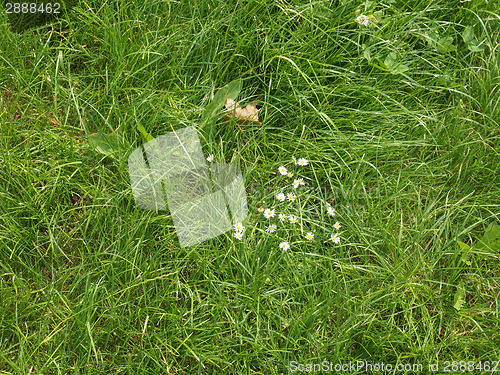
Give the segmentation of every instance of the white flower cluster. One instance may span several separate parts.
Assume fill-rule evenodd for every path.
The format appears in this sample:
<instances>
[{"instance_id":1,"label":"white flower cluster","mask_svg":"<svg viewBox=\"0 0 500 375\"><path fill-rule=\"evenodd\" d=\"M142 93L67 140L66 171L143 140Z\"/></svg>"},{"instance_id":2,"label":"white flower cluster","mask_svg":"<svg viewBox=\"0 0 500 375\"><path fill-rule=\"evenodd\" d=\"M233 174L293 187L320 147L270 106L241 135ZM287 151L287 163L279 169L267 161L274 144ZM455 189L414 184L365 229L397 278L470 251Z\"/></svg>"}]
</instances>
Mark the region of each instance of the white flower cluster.
<instances>
[{"instance_id":1,"label":"white flower cluster","mask_svg":"<svg viewBox=\"0 0 500 375\"><path fill-rule=\"evenodd\" d=\"M369 24L369 17L365 15L361 14L358 17L357 15L356 22L359 24L364 26L368 26Z\"/></svg>"},{"instance_id":2,"label":"white flower cluster","mask_svg":"<svg viewBox=\"0 0 500 375\"><path fill-rule=\"evenodd\" d=\"M264 218L269 219L269 225L265 228L267 233L274 233L278 229L277 225L270 223L271 219L277 215L279 219L282 223L289 222L294 225L299 222L298 216L282 213L277 214L275 208L268 208L260 207L258 211L259 213L263 213ZM276 199L280 202L294 202L297 198L297 194L291 191L285 192L280 192L276 194ZM291 185L295 192L301 186L305 185L304 178L296 178ZM294 173L289 171L286 167L282 165L277 169L282 176L286 176L289 178L293 177ZM310 162L305 158L298 158L292 157L294 164L300 166L307 166ZM337 233L333 233L330 237L331 241L336 244L340 244L340 235ZM290 249L290 243L284 241L279 244L279 248L285 251ZM336 216L335 210L331 206L327 204L327 215L332 217ZM314 232L307 232L304 237L308 241L313 241L315 237ZM341 227L340 222L336 222L333 226L337 232Z\"/></svg>"},{"instance_id":3,"label":"white flower cluster","mask_svg":"<svg viewBox=\"0 0 500 375\"><path fill-rule=\"evenodd\" d=\"M234 225L235 234L234 232L234 237L239 240L242 240L245 229L246 229L241 222L239 222Z\"/></svg>"}]
</instances>

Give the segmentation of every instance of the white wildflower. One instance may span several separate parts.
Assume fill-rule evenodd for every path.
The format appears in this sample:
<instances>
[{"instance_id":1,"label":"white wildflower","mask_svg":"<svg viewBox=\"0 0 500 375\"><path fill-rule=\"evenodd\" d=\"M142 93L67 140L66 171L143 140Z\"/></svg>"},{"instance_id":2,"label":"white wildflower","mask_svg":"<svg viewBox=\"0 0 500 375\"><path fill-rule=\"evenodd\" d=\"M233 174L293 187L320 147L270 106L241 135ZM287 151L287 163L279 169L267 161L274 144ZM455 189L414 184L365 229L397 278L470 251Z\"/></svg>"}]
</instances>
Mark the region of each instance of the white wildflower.
<instances>
[{"instance_id":1,"label":"white wildflower","mask_svg":"<svg viewBox=\"0 0 500 375\"><path fill-rule=\"evenodd\" d=\"M273 209L265 209L264 213L264 217L266 218L270 218L275 216L275 210Z\"/></svg>"},{"instance_id":2,"label":"white wildflower","mask_svg":"<svg viewBox=\"0 0 500 375\"><path fill-rule=\"evenodd\" d=\"M361 25L366 26L368 26L369 22L369 17L365 15L361 14L356 18L356 22Z\"/></svg>"}]
</instances>

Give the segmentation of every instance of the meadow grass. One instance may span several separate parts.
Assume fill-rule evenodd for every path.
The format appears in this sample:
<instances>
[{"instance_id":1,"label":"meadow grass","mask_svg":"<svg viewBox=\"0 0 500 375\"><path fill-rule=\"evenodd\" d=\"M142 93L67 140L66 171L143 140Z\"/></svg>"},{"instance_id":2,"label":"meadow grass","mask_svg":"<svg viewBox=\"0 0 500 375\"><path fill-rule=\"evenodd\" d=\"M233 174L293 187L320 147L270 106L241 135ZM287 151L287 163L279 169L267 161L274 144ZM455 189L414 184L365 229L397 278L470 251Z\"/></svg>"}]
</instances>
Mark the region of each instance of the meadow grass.
<instances>
[{"instance_id":1,"label":"meadow grass","mask_svg":"<svg viewBox=\"0 0 500 375\"><path fill-rule=\"evenodd\" d=\"M471 245L481 238L490 224L499 223L500 205L500 82L499 17L497 1L384 0L380 2L322 1L155 1L81 0L59 18L42 25L34 23L14 32L5 13L0 16L0 347L0 374L284 374L292 372L291 361L304 364L366 362L426 366L438 362L442 373L447 360L474 364L476 373L488 373L483 364L500 360L500 248L476 248L465 258L458 241ZM195 124L219 88L240 77L244 80L240 103L257 102L262 125L222 121L222 112L210 138L204 138L204 155L214 154L214 161L239 164L244 177L250 211L243 240L236 240L230 232L192 247L180 248L169 212L150 212L135 207L127 166L127 153L142 144L138 123L154 136ZM298 226L282 223L276 233L268 234L259 207L280 209L275 194L292 182L277 172L281 165L293 166L292 157L306 157L310 163L295 172L306 180L293 209L302 218ZM117 131L128 151L109 158L95 151L86 140L89 134ZM327 240L334 231L342 234L339 245ZM338 212L333 219L326 214L327 202ZM368 16L368 26L355 22L360 14ZM303 239L308 230L316 231L314 242ZM278 245L287 238L291 248L283 252ZM343 226L338 232L331 227L336 220ZM348 373L366 373L364 367Z\"/></svg>"}]
</instances>

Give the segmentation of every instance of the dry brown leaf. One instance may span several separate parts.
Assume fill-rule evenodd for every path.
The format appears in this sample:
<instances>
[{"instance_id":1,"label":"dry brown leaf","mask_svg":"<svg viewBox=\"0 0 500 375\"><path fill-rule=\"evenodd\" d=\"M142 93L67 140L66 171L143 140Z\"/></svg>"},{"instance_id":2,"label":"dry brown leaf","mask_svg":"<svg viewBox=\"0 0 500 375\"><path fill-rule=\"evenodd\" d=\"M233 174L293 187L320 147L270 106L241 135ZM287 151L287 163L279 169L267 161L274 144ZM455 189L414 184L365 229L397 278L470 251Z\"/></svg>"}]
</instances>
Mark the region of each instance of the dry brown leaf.
<instances>
[{"instance_id":1,"label":"dry brown leaf","mask_svg":"<svg viewBox=\"0 0 500 375\"><path fill-rule=\"evenodd\" d=\"M258 116L258 110L255 104L252 103L243 108L237 103L233 99L227 98L225 106L228 111L227 118L232 118L234 113L235 118L238 123L253 123L261 125Z\"/></svg>"}]
</instances>

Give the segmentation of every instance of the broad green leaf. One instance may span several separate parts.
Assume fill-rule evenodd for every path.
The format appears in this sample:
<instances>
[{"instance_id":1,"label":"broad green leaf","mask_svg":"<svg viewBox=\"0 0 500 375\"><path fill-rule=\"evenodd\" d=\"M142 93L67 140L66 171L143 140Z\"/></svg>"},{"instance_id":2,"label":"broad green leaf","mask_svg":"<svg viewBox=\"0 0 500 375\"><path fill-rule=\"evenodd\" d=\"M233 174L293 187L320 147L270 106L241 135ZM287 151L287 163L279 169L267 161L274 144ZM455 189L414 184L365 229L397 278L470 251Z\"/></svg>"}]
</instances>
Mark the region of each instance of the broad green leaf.
<instances>
[{"instance_id":1,"label":"broad green leaf","mask_svg":"<svg viewBox=\"0 0 500 375\"><path fill-rule=\"evenodd\" d=\"M500 252L500 225L495 223L491 223L486 230L485 233L481 239L477 241L474 245L470 246L462 242L457 241L461 251L461 256L460 260L468 265L472 265L469 259L471 254L476 250L480 249L480 250L492 252Z\"/></svg>"},{"instance_id":2,"label":"broad green leaf","mask_svg":"<svg viewBox=\"0 0 500 375\"><path fill-rule=\"evenodd\" d=\"M390 69L393 67L397 60L397 56L396 53L392 52L390 53L389 53L384 61L384 65L385 65Z\"/></svg>"},{"instance_id":3,"label":"broad green leaf","mask_svg":"<svg viewBox=\"0 0 500 375\"><path fill-rule=\"evenodd\" d=\"M470 266L471 264L470 260L469 262L470 251L471 247L468 245L462 242L458 241L458 244L462 252L461 259L461 261L465 263Z\"/></svg>"},{"instance_id":4,"label":"broad green leaf","mask_svg":"<svg viewBox=\"0 0 500 375\"><path fill-rule=\"evenodd\" d=\"M500 251L500 225L495 223L491 223L487 228L484 235L473 247L478 249L482 249L488 251L492 251L496 252Z\"/></svg>"},{"instance_id":5,"label":"broad green leaf","mask_svg":"<svg viewBox=\"0 0 500 375\"><path fill-rule=\"evenodd\" d=\"M211 120L216 117L219 112L224 106L227 98L231 99L236 100L242 87L242 79L237 79L232 81L228 84L219 90L215 95L212 101L206 108L202 115L200 122L201 126L205 125Z\"/></svg>"},{"instance_id":6,"label":"broad green leaf","mask_svg":"<svg viewBox=\"0 0 500 375\"><path fill-rule=\"evenodd\" d=\"M454 297L454 303L453 307L458 311L460 311L465 303L465 297L466 293L465 292L465 288L463 287L463 283L464 282L460 281L455 294Z\"/></svg>"},{"instance_id":7,"label":"broad green leaf","mask_svg":"<svg viewBox=\"0 0 500 375\"><path fill-rule=\"evenodd\" d=\"M408 69L409 71L409 67L401 63L396 63L392 68L391 66L390 72L393 74L398 74L406 72Z\"/></svg>"},{"instance_id":8,"label":"broad green leaf","mask_svg":"<svg viewBox=\"0 0 500 375\"><path fill-rule=\"evenodd\" d=\"M474 39L467 45L468 49L472 52L479 52L484 50L485 48L484 44Z\"/></svg>"},{"instance_id":9,"label":"broad green leaf","mask_svg":"<svg viewBox=\"0 0 500 375\"><path fill-rule=\"evenodd\" d=\"M462 251L466 251L470 249L470 246L462 242L458 241L458 244L460 248Z\"/></svg>"},{"instance_id":10,"label":"broad green leaf","mask_svg":"<svg viewBox=\"0 0 500 375\"><path fill-rule=\"evenodd\" d=\"M439 34L431 30L429 30L428 34L424 34L422 35L427 41L429 47L431 48L435 48L439 38Z\"/></svg>"},{"instance_id":11,"label":"broad green leaf","mask_svg":"<svg viewBox=\"0 0 500 375\"><path fill-rule=\"evenodd\" d=\"M142 125L138 124L137 123L137 128L142 135L144 139L145 143L150 141L154 139L154 137L148 133Z\"/></svg>"},{"instance_id":12,"label":"broad green leaf","mask_svg":"<svg viewBox=\"0 0 500 375\"><path fill-rule=\"evenodd\" d=\"M393 52L389 53L389 54L384 61L384 65L388 67L386 68L393 74L398 74L403 73L408 70L409 70L409 67L399 62L397 62L397 54Z\"/></svg>"},{"instance_id":13,"label":"broad green leaf","mask_svg":"<svg viewBox=\"0 0 500 375\"><path fill-rule=\"evenodd\" d=\"M370 63L372 59L370 49L370 47L365 44L363 44L362 47L363 51L363 55L366 60Z\"/></svg>"},{"instance_id":14,"label":"broad green leaf","mask_svg":"<svg viewBox=\"0 0 500 375\"><path fill-rule=\"evenodd\" d=\"M107 135L100 133L94 133L88 137L89 144L97 151L107 156L113 156L114 153L122 151L126 151L125 147L124 147L122 138L116 133L112 133Z\"/></svg>"},{"instance_id":15,"label":"broad green leaf","mask_svg":"<svg viewBox=\"0 0 500 375\"><path fill-rule=\"evenodd\" d=\"M467 26L463 32L462 35L462 37L465 43L468 44L473 40L474 36L474 31L472 26Z\"/></svg>"},{"instance_id":16,"label":"broad green leaf","mask_svg":"<svg viewBox=\"0 0 500 375\"><path fill-rule=\"evenodd\" d=\"M231 99L236 100L241 90L242 86L242 79L236 79L238 80L234 80L227 85L228 89L227 90L226 98L230 98ZM223 106L225 103L225 99L224 97Z\"/></svg>"},{"instance_id":17,"label":"broad green leaf","mask_svg":"<svg viewBox=\"0 0 500 375\"><path fill-rule=\"evenodd\" d=\"M451 36L447 36L449 37L444 37L439 39L436 44L436 49L440 52L446 53L449 52L456 50L456 46L452 45L453 39Z\"/></svg>"}]
</instances>

